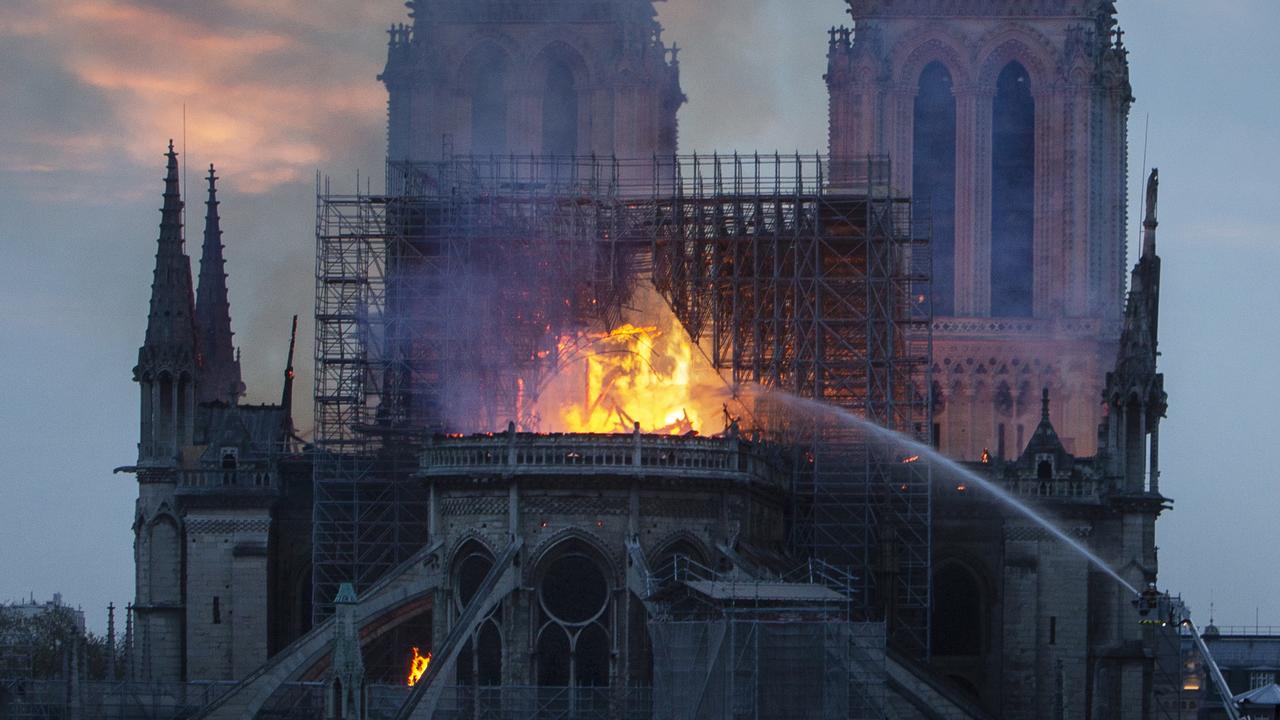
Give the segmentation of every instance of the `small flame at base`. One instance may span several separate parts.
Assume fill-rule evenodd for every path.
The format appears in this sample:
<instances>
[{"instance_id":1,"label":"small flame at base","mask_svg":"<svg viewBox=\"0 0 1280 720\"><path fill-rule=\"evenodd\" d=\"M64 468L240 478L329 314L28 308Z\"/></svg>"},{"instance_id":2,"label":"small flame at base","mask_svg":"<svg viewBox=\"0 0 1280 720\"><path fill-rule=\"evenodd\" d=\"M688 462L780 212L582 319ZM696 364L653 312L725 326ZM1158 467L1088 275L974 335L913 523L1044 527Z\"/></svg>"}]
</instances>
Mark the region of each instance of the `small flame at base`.
<instances>
[{"instance_id":1,"label":"small flame at base","mask_svg":"<svg viewBox=\"0 0 1280 720\"><path fill-rule=\"evenodd\" d=\"M425 656L421 656L419 647L412 647L413 656L411 660L409 672L407 678L407 686L412 687L418 682L425 673L429 666L432 658L432 653L428 652Z\"/></svg>"}]
</instances>

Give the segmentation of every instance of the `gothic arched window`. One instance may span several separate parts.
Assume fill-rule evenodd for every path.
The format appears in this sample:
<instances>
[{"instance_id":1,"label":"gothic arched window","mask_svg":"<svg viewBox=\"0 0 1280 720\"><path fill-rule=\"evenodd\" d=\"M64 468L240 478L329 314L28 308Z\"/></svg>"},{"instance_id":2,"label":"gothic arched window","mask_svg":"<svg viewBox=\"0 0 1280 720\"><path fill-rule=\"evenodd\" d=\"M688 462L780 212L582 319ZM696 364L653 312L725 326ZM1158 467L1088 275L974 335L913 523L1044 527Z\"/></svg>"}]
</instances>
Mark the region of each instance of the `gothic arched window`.
<instances>
[{"instance_id":1,"label":"gothic arched window","mask_svg":"<svg viewBox=\"0 0 1280 720\"><path fill-rule=\"evenodd\" d=\"M569 50L557 49L548 51L541 62L543 70L543 155L576 155L579 135L579 82L571 60L576 57Z\"/></svg>"},{"instance_id":2,"label":"gothic arched window","mask_svg":"<svg viewBox=\"0 0 1280 720\"><path fill-rule=\"evenodd\" d=\"M1016 61L1005 66L998 78L992 118L991 312L993 316L1023 317L1033 315L1033 266L1035 135L1035 102L1031 92L1031 80L1025 68Z\"/></svg>"},{"instance_id":3,"label":"gothic arched window","mask_svg":"<svg viewBox=\"0 0 1280 720\"><path fill-rule=\"evenodd\" d=\"M507 79L508 64L505 55L496 49L489 52L478 53L474 61L474 69L471 84L471 126L472 136L471 153L477 155L498 155L507 153Z\"/></svg>"},{"instance_id":4,"label":"gothic arched window","mask_svg":"<svg viewBox=\"0 0 1280 720\"><path fill-rule=\"evenodd\" d=\"M931 642L933 654L939 656L976 656L982 653L985 622L981 588L977 578L969 569L952 561L939 567L934 577L931 628Z\"/></svg>"},{"instance_id":5,"label":"gothic arched window","mask_svg":"<svg viewBox=\"0 0 1280 720\"><path fill-rule=\"evenodd\" d=\"M568 62L554 57L546 63L545 89L542 106L543 154L569 156L578 153L579 94L574 71Z\"/></svg>"},{"instance_id":6,"label":"gothic arched window","mask_svg":"<svg viewBox=\"0 0 1280 720\"><path fill-rule=\"evenodd\" d=\"M943 64L935 61L926 66L920 76L918 90L914 103L913 170L913 196L916 210L915 222L919 225L931 221L934 314L954 315L955 267L956 116L956 102L953 94L951 74Z\"/></svg>"},{"instance_id":7,"label":"gothic arched window","mask_svg":"<svg viewBox=\"0 0 1280 720\"><path fill-rule=\"evenodd\" d=\"M610 620L610 586L603 564L585 544L571 540L544 564L538 589L538 603L542 620L536 643L536 676L539 686L584 688L609 686L611 662Z\"/></svg>"}]
</instances>

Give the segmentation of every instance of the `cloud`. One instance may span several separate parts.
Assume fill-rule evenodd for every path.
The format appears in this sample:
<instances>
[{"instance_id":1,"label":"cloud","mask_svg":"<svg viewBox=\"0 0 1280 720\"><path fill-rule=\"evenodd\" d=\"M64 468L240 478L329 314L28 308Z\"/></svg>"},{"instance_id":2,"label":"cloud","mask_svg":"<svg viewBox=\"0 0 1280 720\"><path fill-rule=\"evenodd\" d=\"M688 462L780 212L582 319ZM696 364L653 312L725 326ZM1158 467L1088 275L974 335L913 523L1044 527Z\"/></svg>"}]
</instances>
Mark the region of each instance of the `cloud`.
<instances>
[{"instance_id":1,"label":"cloud","mask_svg":"<svg viewBox=\"0 0 1280 720\"><path fill-rule=\"evenodd\" d=\"M118 172L121 160L152 172L167 140L183 136L193 154L217 163L229 186L245 192L264 193L283 184L307 180L319 166L349 164L368 154L382 134L385 92L374 80L382 59L382 29L403 13L396 3L371 3L217 0L195 3L172 3L153 0L20 0L0 11L0 33L6 92L14 99L2 113L16 117L0 147L4 172L72 173L92 182L92 173ZM21 76L11 68L28 65Z\"/></svg>"}]
</instances>

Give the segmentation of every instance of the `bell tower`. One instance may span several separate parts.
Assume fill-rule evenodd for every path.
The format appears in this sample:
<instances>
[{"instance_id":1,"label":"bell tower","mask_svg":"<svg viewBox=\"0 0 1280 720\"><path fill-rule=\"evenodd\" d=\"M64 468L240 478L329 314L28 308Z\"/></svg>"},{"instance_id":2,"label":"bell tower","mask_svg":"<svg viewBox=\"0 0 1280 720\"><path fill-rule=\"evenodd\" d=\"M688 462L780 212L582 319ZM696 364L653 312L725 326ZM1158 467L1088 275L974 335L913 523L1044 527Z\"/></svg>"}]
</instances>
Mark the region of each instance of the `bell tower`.
<instances>
[{"instance_id":1,"label":"bell tower","mask_svg":"<svg viewBox=\"0 0 1280 720\"><path fill-rule=\"evenodd\" d=\"M849 0L854 26L833 31L829 50L830 150L834 156L882 155L892 158L894 190L910 194L932 224L935 440L951 456L976 461L985 450L997 457L1015 457L1037 427L1040 389L1048 386L1055 398L1053 422L1067 450L1080 457L1096 451L1104 375L1116 353L1122 321L1127 213L1127 118L1132 101L1126 52L1111 0L1041 0L1015 3L996 0Z\"/></svg>"},{"instance_id":2,"label":"bell tower","mask_svg":"<svg viewBox=\"0 0 1280 720\"><path fill-rule=\"evenodd\" d=\"M674 155L677 143L676 112L685 100L679 81L678 49L664 45L652 0L564 0L557 2L511 2L504 0L415 0L408 3L412 24L391 27L387 66L380 78L389 90L388 157L393 161L434 161L449 155L544 156L596 155L649 160L654 155Z\"/></svg>"}]
</instances>

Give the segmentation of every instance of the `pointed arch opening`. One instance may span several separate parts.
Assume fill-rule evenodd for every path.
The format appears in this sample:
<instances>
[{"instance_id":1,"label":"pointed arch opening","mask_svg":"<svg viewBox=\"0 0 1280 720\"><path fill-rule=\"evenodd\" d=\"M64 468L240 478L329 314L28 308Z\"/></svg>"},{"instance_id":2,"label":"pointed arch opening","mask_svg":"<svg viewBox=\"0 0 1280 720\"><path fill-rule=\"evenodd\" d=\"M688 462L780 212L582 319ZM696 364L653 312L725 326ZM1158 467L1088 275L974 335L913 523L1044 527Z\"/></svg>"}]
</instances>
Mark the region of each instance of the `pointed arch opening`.
<instances>
[{"instance_id":1,"label":"pointed arch opening","mask_svg":"<svg viewBox=\"0 0 1280 720\"><path fill-rule=\"evenodd\" d=\"M471 118L471 155L497 155L506 154L508 150L508 84L509 62L506 53L496 46L487 46L472 53L469 59L469 77L466 82L470 92Z\"/></svg>"},{"instance_id":2,"label":"pointed arch opening","mask_svg":"<svg viewBox=\"0 0 1280 720\"><path fill-rule=\"evenodd\" d=\"M563 42L555 42L544 49L538 56L532 67L531 83L541 89L541 153L552 156L571 156L583 153L583 140L588 133L584 127L584 91L588 73L585 61L577 50Z\"/></svg>"},{"instance_id":3,"label":"pointed arch opening","mask_svg":"<svg viewBox=\"0 0 1280 720\"><path fill-rule=\"evenodd\" d=\"M1035 144L1035 104L1029 75L1023 64L1013 61L1005 66L997 79L992 118L991 315L1003 317L1030 317L1033 313L1033 267Z\"/></svg>"},{"instance_id":4,"label":"pointed arch opening","mask_svg":"<svg viewBox=\"0 0 1280 720\"><path fill-rule=\"evenodd\" d=\"M920 74L914 105L912 169L915 222L921 228L931 223L933 311L938 315L953 315L955 311L955 230L956 154L956 105L951 74L943 63L935 61L928 64Z\"/></svg>"},{"instance_id":5,"label":"pointed arch opening","mask_svg":"<svg viewBox=\"0 0 1280 720\"><path fill-rule=\"evenodd\" d=\"M563 58L553 57L546 64L542 110L542 139L543 153L548 155L569 156L577 154L579 139L579 93L573 68Z\"/></svg>"}]
</instances>

